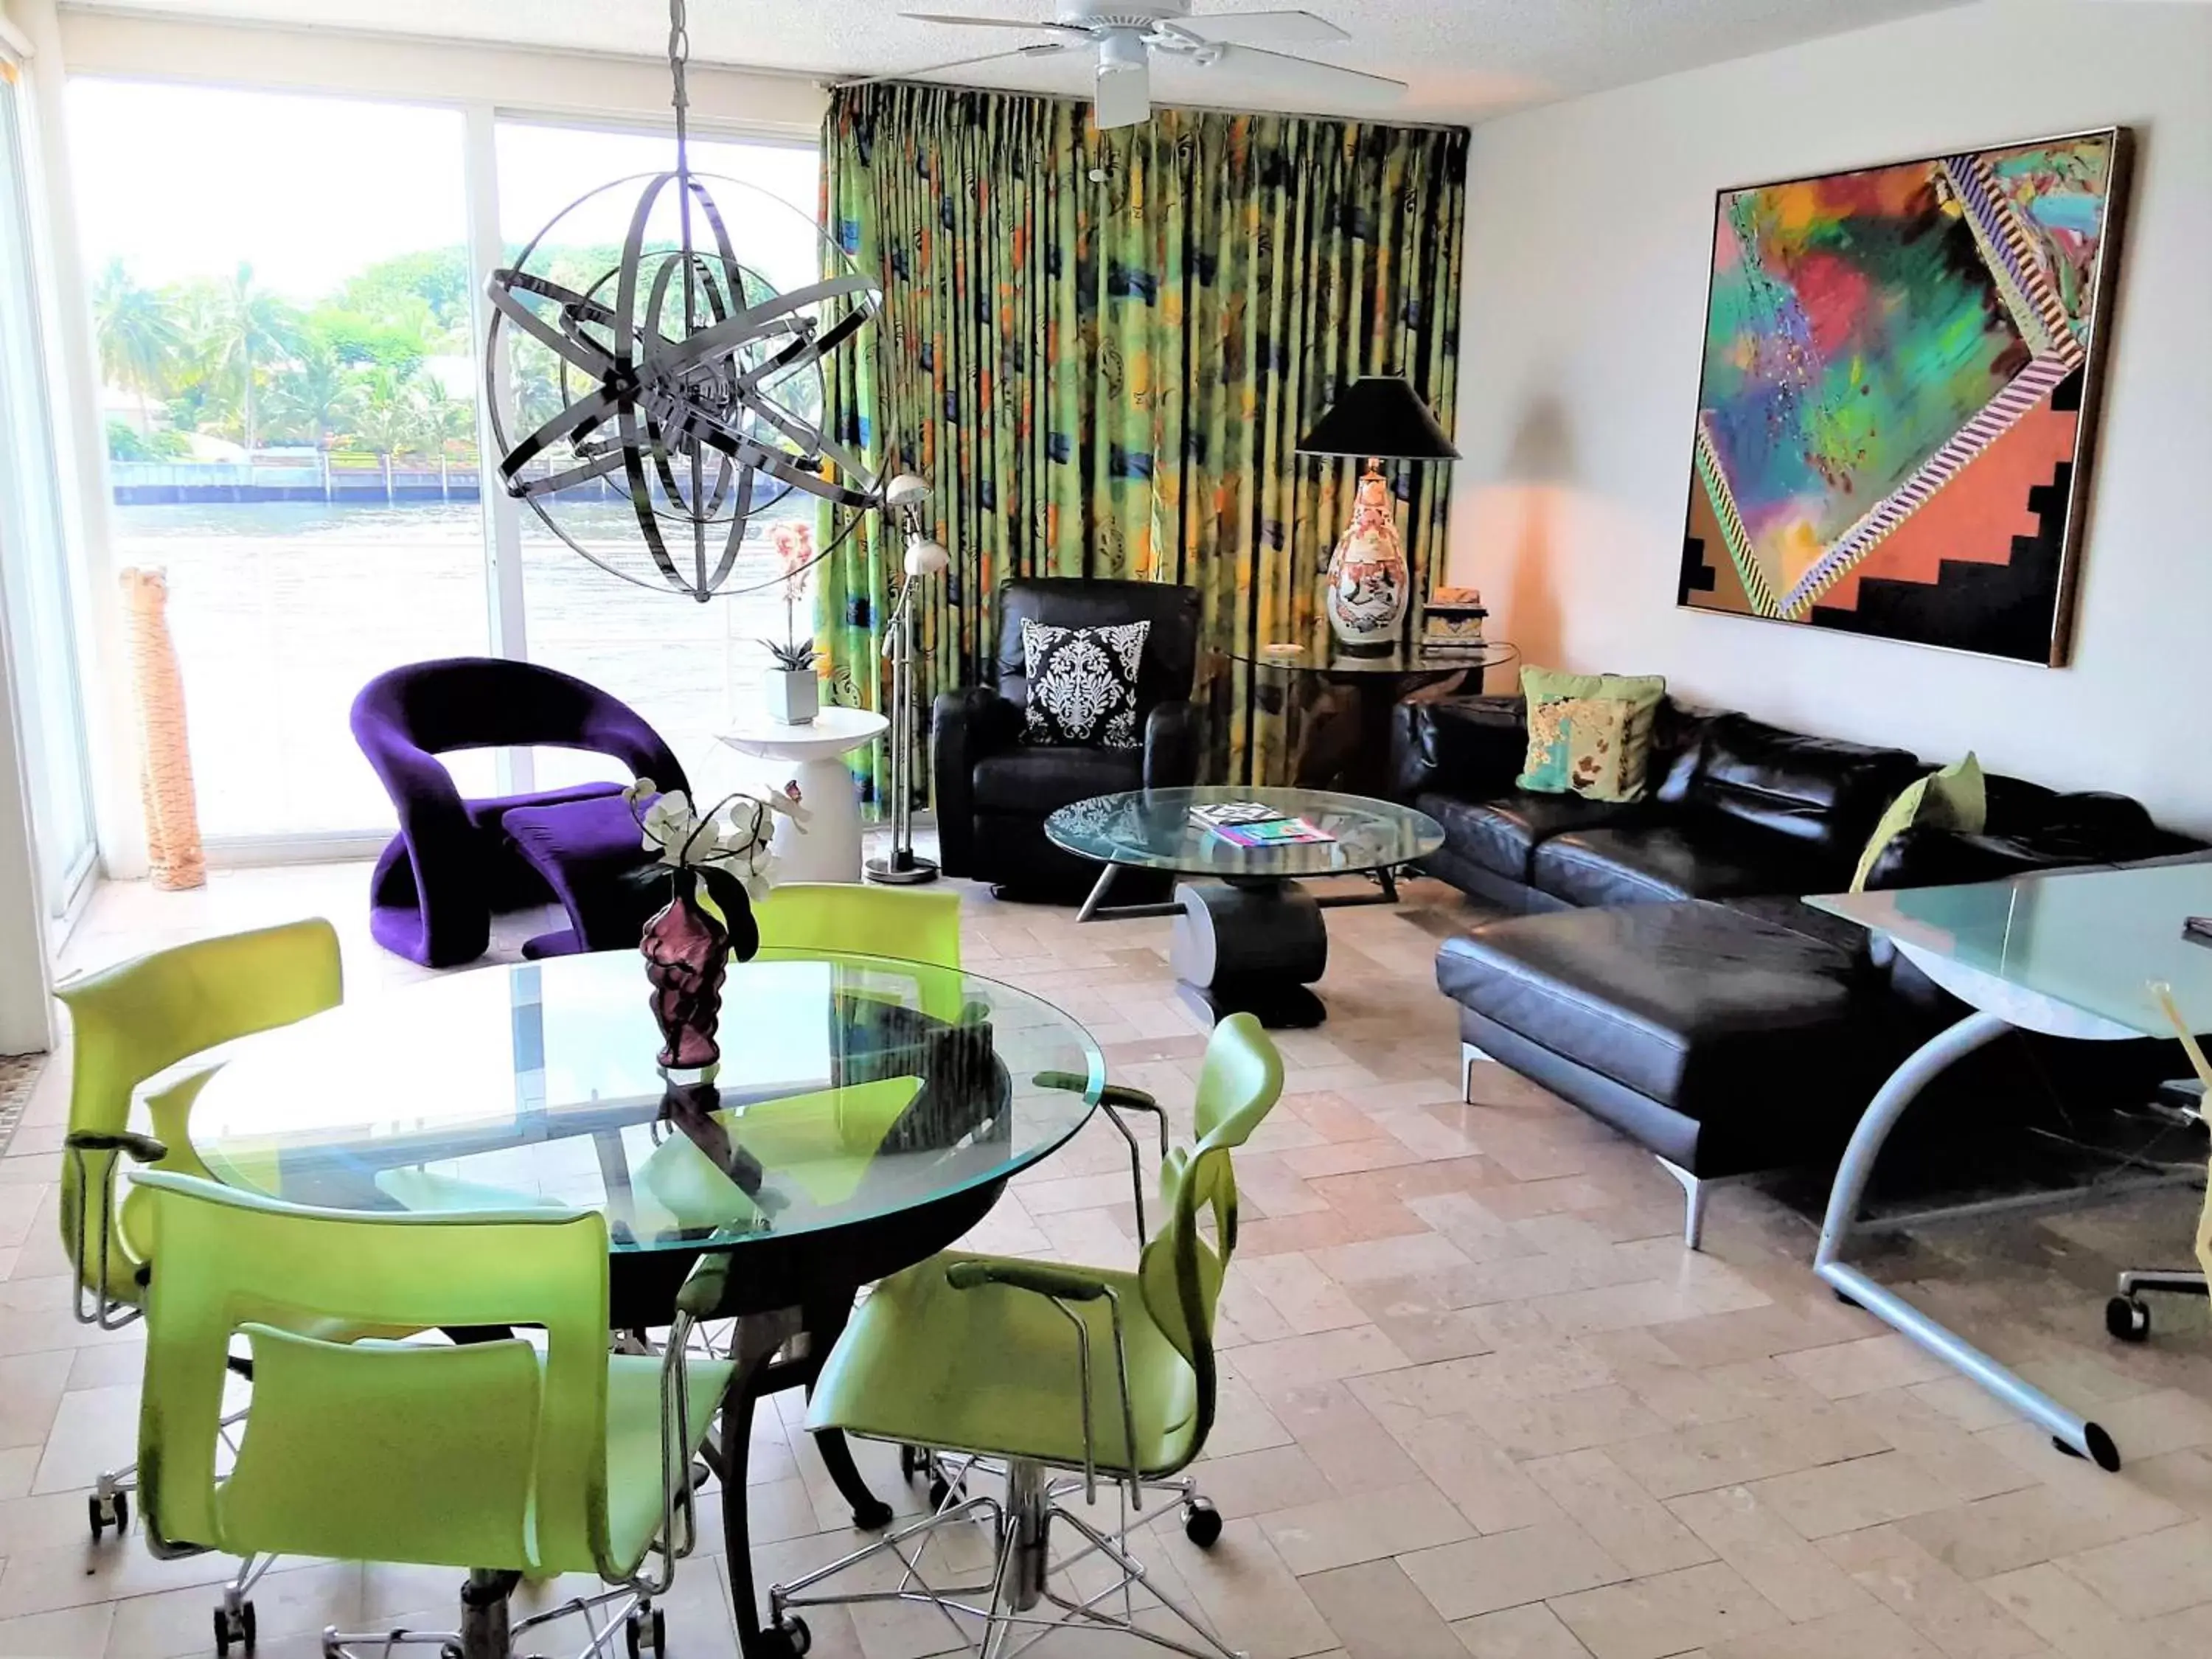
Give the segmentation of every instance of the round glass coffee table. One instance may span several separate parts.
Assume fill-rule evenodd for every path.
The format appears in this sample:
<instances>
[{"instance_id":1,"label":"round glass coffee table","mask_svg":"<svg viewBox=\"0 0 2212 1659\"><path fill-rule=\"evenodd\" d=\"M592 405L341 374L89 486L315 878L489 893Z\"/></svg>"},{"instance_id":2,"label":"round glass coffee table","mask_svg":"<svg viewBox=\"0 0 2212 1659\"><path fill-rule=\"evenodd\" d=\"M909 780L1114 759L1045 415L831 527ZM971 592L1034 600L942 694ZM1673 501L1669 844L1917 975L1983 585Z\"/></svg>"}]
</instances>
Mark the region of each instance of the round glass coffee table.
<instances>
[{"instance_id":1,"label":"round glass coffee table","mask_svg":"<svg viewBox=\"0 0 2212 1659\"><path fill-rule=\"evenodd\" d=\"M1395 871L1433 852L1443 842L1443 827L1424 813L1385 800L1310 789L1213 787L1129 792L1089 799L1058 810L1045 821L1045 834L1056 846L1105 866L1077 919L1170 915L1176 917L1170 958L1185 994L1214 1018L1245 1010L1272 1027L1312 1026L1326 1018L1325 1006L1310 987L1322 975L1328 958L1322 908L1397 901ZM1324 831L1330 840L1256 847L1243 846L1192 818L1193 808L1251 801ZM1165 871L1199 879L1181 882L1170 903L1108 908L1103 902L1118 871L1125 867ZM1300 884L1303 878L1367 872L1378 878L1377 892L1316 897Z\"/></svg>"}]
</instances>

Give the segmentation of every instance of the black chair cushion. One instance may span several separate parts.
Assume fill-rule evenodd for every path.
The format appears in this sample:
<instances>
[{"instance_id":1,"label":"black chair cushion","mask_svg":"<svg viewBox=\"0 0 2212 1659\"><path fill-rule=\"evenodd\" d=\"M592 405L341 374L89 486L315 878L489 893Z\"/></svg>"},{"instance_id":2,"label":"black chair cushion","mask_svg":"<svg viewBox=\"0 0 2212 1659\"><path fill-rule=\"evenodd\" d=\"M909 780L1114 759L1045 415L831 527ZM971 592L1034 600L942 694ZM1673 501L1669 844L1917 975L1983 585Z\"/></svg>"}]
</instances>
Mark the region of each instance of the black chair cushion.
<instances>
[{"instance_id":1,"label":"black chair cushion","mask_svg":"<svg viewBox=\"0 0 2212 1659\"><path fill-rule=\"evenodd\" d=\"M1714 816L1679 814L1662 823L1620 824L1563 833L1538 845L1529 863L1531 885L1577 906L1632 905L1740 895L1812 892L1842 884L1823 880L1828 869L1802 844L1741 823Z\"/></svg>"},{"instance_id":2,"label":"black chair cushion","mask_svg":"<svg viewBox=\"0 0 2212 1659\"><path fill-rule=\"evenodd\" d=\"M1541 843L1559 834L1601 827L1635 817L1640 804L1590 800L1577 795L1516 791L1486 801L1470 802L1442 793L1424 794L1416 799L1417 808L1437 818L1445 830L1448 846L1462 858L1513 881L1529 882L1532 855Z\"/></svg>"},{"instance_id":3,"label":"black chair cushion","mask_svg":"<svg viewBox=\"0 0 2212 1659\"><path fill-rule=\"evenodd\" d=\"M1790 1113L1806 1093L1825 1093L1838 1071L1856 1080L1865 1069L1852 1056L1854 1043L1865 1048L1853 1019L1869 982L1854 956L1802 933L1713 902L1692 902L1584 910L1501 921L1446 941L1436 963L1439 988L1473 1012L1686 1116L1702 1121L1729 1113Z\"/></svg>"},{"instance_id":4,"label":"black chair cushion","mask_svg":"<svg viewBox=\"0 0 2212 1659\"><path fill-rule=\"evenodd\" d=\"M1031 745L990 755L975 764L973 775L974 803L979 811L1008 813L1038 820L1063 806L1090 797L1138 789L1143 786L1141 749L1096 749Z\"/></svg>"},{"instance_id":5,"label":"black chair cushion","mask_svg":"<svg viewBox=\"0 0 2212 1659\"><path fill-rule=\"evenodd\" d=\"M1707 722L1699 745L1696 773L1685 791L1686 803L1813 846L1832 860L1856 860L1882 811L1911 781L1929 769L1910 752L1792 732L1731 712Z\"/></svg>"}]
</instances>

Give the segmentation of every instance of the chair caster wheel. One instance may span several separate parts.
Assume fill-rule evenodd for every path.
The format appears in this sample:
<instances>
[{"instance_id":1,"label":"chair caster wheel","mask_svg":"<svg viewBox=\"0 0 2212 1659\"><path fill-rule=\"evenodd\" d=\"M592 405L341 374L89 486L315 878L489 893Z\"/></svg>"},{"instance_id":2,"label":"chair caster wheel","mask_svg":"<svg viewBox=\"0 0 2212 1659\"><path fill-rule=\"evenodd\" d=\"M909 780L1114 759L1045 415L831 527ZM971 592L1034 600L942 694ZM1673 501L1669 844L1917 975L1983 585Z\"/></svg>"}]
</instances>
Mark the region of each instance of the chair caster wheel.
<instances>
[{"instance_id":1,"label":"chair caster wheel","mask_svg":"<svg viewBox=\"0 0 2212 1659\"><path fill-rule=\"evenodd\" d=\"M856 1529L866 1531L878 1530L889 1524L894 1517L894 1511L889 1504L878 1500L866 1508L855 1508L852 1513L853 1524Z\"/></svg>"},{"instance_id":2,"label":"chair caster wheel","mask_svg":"<svg viewBox=\"0 0 2212 1659\"><path fill-rule=\"evenodd\" d=\"M785 1615L763 1632L774 1650L777 1651L786 1659L801 1659L810 1651L811 1641L811 1632L804 1619L793 1615Z\"/></svg>"},{"instance_id":3,"label":"chair caster wheel","mask_svg":"<svg viewBox=\"0 0 2212 1659\"><path fill-rule=\"evenodd\" d=\"M127 1534L130 1525L130 1513L127 1493L118 1492L105 1498L95 1493L88 1498L88 1528L92 1540L96 1544L101 1540L104 1532L112 1528L118 1538Z\"/></svg>"},{"instance_id":4,"label":"chair caster wheel","mask_svg":"<svg viewBox=\"0 0 2212 1659\"><path fill-rule=\"evenodd\" d=\"M1197 1496L1187 1501L1183 1506L1183 1528L1187 1539L1194 1545L1202 1549L1211 1548L1221 1537L1224 1523L1218 1510L1210 1500Z\"/></svg>"},{"instance_id":5,"label":"chair caster wheel","mask_svg":"<svg viewBox=\"0 0 2212 1659\"><path fill-rule=\"evenodd\" d=\"M949 1483L940 1475L933 1475L928 1487L928 1500L933 1511L943 1510L951 1493Z\"/></svg>"},{"instance_id":6,"label":"chair caster wheel","mask_svg":"<svg viewBox=\"0 0 2212 1659\"><path fill-rule=\"evenodd\" d=\"M918 1445L902 1443L899 1451L900 1471L902 1478L911 1481L929 1468L929 1454Z\"/></svg>"},{"instance_id":7,"label":"chair caster wheel","mask_svg":"<svg viewBox=\"0 0 2212 1659\"><path fill-rule=\"evenodd\" d=\"M2147 1304L2134 1297L2115 1296L2106 1305L2105 1322L2108 1334L2116 1340L2138 1344L2148 1340L2151 1325L2150 1311Z\"/></svg>"},{"instance_id":8,"label":"chair caster wheel","mask_svg":"<svg viewBox=\"0 0 2212 1659\"><path fill-rule=\"evenodd\" d=\"M648 1653L657 1656L665 1654L665 1619L659 1608L648 1610L633 1609L625 1620L625 1641L629 1659L642 1659L642 1656Z\"/></svg>"},{"instance_id":9,"label":"chair caster wheel","mask_svg":"<svg viewBox=\"0 0 2212 1659\"><path fill-rule=\"evenodd\" d=\"M247 1654L253 1650L256 1644L256 1620L253 1603L249 1601L241 1603L234 1611L228 1607L219 1607L213 1610L213 1626L216 1651L219 1656L228 1655L234 1644Z\"/></svg>"}]
</instances>

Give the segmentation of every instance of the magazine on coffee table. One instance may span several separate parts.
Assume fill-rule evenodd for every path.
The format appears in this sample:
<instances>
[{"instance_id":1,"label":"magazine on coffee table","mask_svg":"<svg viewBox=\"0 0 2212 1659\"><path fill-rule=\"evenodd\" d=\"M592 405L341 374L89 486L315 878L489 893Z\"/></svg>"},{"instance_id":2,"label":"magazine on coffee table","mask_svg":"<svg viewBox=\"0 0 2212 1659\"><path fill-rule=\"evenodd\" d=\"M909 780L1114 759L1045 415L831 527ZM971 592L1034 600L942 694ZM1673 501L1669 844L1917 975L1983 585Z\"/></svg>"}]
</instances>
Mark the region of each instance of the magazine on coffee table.
<instances>
[{"instance_id":1,"label":"magazine on coffee table","mask_svg":"<svg viewBox=\"0 0 2212 1659\"><path fill-rule=\"evenodd\" d=\"M1212 833L1238 846L1256 848L1281 846L1332 843L1338 838L1305 818L1279 817L1267 822L1212 826Z\"/></svg>"},{"instance_id":2,"label":"magazine on coffee table","mask_svg":"<svg viewBox=\"0 0 2212 1659\"><path fill-rule=\"evenodd\" d=\"M1226 825L1241 825L1279 821L1286 817L1281 811L1260 801L1245 800L1210 803L1194 805L1189 810L1189 820L1198 827L1211 829Z\"/></svg>"}]
</instances>

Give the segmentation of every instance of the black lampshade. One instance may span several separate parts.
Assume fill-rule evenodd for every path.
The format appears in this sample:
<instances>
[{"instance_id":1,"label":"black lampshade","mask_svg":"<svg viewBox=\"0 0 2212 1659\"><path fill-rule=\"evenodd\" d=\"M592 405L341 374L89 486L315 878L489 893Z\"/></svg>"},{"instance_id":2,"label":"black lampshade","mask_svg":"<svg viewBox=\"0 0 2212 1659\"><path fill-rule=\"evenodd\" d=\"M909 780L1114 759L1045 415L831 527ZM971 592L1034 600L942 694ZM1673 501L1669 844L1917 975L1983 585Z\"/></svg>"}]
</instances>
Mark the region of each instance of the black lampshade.
<instances>
[{"instance_id":1,"label":"black lampshade","mask_svg":"<svg viewBox=\"0 0 2212 1659\"><path fill-rule=\"evenodd\" d=\"M1458 459L1458 453L1407 380L1396 376L1373 376L1357 379L1348 386L1297 445L1297 453L1304 454L1408 460L1443 461Z\"/></svg>"}]
</instances>

